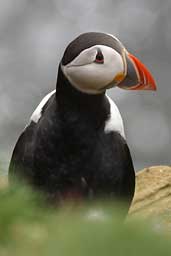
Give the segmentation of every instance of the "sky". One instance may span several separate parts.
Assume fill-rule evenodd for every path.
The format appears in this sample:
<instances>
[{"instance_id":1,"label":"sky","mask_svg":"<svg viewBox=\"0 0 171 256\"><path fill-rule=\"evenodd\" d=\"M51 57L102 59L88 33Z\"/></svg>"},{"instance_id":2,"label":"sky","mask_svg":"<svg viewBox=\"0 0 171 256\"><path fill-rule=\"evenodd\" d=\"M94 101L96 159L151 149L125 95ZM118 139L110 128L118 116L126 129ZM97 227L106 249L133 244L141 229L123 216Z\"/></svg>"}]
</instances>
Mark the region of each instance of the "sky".
<instances>
[{"instance_id":1,"label":"sky","mask_svg":"<svg viewBox=\"0 0 171 256\"><path fill-rule=\"evenodd\" d=\"M0 0L0 164L6 173L13 148L20 134L28 122L32 113L43 97L49 92L55 88L58 66L64 51L69 42L82 33L89 31L98 31L110 33L118 37L130 52L136 56L149 68L157 83L158 92L138 91L127 91L115 88L111 89L108 93L116 103L119 108L124 120L127 140L133 159L136 170L153 165L171 165L171 80L170 76L171 72L171 1L147 0L93 0L72 0L68 1L64 0Z\"/></svg>"}]
</instances>

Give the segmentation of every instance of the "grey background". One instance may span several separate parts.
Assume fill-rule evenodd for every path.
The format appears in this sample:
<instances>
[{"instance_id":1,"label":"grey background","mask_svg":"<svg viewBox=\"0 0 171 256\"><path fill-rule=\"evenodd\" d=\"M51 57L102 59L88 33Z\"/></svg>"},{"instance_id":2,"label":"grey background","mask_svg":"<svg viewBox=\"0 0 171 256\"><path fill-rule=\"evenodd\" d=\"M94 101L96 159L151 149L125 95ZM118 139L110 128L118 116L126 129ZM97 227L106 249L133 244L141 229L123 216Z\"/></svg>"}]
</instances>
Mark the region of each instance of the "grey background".
<instances>
[{"instance_id":1,"label":"grey background","mask_svg":"<svg viewBox=\"0 0 171 256\"><path fill-rule=\"evenodd\" d=\"M147 0L142 1L132 0L98 0L77 0L72 0L68 1L60 0L0 0L0 164L6 172L11 153L17 139L22 130L28 121L31 114L44 95L55 88L57 69L58 64L65 48L70 41L79 34L88 31L99 31L111 33L115 35L122 41L129 51L137 56L148 66L155 78L158 86L158 92L131 92L118 89L113 89L108 92L118 105L123 116L124 120L128 143L133 157L136 169L153 165L166 164L170 164L171 144L171 122L170 118L171 102L171 49L171 1Z\"/></svg>"}]
</instances>

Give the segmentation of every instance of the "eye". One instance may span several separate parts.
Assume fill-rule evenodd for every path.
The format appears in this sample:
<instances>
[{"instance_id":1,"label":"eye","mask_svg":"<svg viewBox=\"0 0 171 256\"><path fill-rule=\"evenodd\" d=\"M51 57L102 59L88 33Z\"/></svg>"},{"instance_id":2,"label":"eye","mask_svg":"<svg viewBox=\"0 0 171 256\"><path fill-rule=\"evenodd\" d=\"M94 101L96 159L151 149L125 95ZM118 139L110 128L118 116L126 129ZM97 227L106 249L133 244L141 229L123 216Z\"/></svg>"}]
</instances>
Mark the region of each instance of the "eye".
<instances>
[{"instance_id":1,"label":"eye","mask_svg":"<svg viewBox=\"0 0 171 256\"><path fill-rule=\"evenodd\" d=\"M101 64L105 63L104 62L104 57L100 49L98 49L97 52L95 62Z\"/></svg>"}]
</instances>

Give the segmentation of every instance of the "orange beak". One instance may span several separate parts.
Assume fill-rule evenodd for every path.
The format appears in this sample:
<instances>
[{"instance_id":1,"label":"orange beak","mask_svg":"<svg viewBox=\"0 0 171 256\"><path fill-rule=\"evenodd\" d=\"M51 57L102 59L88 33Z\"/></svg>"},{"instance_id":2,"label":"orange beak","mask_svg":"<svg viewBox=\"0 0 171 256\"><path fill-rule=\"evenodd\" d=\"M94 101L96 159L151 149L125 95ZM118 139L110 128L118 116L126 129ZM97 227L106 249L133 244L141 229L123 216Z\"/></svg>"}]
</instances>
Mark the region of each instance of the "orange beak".
<instances>
[{"instance_id":1,"label":"orange beak","mask_svg":"<svg viewBox=\"0 0 171 256\"><path fill-rule=\"evenodd\" d=\"M156 90L156 84L154 79L149 71L141 61L136 58L136 57L129 53L125 52L125 56L124 60L125 64L125 74L124 79L120 82L118 83L118 87L129 90Z\"/></svg>"}]
</instances>

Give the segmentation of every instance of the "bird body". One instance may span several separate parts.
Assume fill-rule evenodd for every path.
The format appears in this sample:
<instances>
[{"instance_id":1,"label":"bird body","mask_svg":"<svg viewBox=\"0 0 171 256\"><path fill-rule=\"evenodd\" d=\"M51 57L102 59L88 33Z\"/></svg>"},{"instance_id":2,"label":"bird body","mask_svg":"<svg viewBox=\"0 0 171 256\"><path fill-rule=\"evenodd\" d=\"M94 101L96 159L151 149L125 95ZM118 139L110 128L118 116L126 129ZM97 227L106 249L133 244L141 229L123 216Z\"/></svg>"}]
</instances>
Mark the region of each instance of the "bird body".
<instances>
[{"instance_id":1,"label":"bird body","mask_svg":"<svg viewBox=\"0 0 171 256\"><path fill-rule=\"evenodd\" d=\"M56 90L48 94L39 105L31 117L30 122L21 135L15 147L10 165L9 171L10 181L17 175L58 202L67 198L71 198L74 200L77 198L109 198L122 199L129 205L133 197L135 185L135 176L134 169L130 153L126 142L122 118L117 107L113 101L105 94L106 88L111 87L111 79L115 78L117 84L123 83L124 76L120 74L124 66L122 62L121 53L123 46L118 47L119 42L114 38L108 35L101 33L87 33L82 35L87 37L89 45L85 45L85 41L81 36L70 44L66 50L58 71L58 76ZM109 41L104 48L104 38L108 38L112 45L111 49ZM112 78L111 67L115 70ZM106 72L103 77L103 64ZM113 40L116 44L116 49L114 49ZM116 68L113 63L113 59L117 64ZM93 71L98 70L97 74L94 75ZM125 79L129 85L129 78Z\"/></svg>"}]
</instances>

